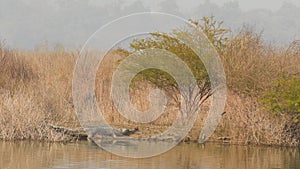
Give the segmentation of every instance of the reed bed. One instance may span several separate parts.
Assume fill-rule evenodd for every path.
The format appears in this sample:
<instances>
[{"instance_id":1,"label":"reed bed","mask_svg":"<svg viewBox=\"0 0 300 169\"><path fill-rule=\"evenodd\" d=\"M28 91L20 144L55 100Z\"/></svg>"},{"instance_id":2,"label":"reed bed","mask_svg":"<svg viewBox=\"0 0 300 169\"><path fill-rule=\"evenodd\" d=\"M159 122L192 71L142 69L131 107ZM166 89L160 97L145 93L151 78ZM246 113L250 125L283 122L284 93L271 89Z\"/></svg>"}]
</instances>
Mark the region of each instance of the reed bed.
<instances>
[{"instance_id":1,"label":"reed bed","mask_svg":"<svg viewBox=\"0 0 300 169\"><path fill-rule=\"evenodd\" d=\"M226 107L226 112L215 134L211 137L211 141L217 140L224 137L229 138L231 143L242 144L292 145L298 145L299 141L292 136L300 133L294 133L289 129L292 125L289 117L285 115L273 116L260 101L264 92L272 88L273 83L283 76L300 78L300 48L295 41L288 48L266 45L260 35L248 30L242 30L240 33L230 38L222 52L221 56L227 78L228 91ZM72 78L78 52L52 51L17 51L1 46L0 51L0 140L21 140L25 139L55 141L64 140L64 135L50 129L49 125L63 126L72 128L80 126L75 113L72 101ZM117 53L113 53L104 59L97 75L96 87L96 95L99 102L99 107L102 111L105 118L110 124L118 127L125 126L141 126L140 136L161 132L171 125L177 114L178 108L171 99L168 103L166 113L154 122L142 125L131 122L120 115L115 108L109 95L111 77L117 63L123 56ZM141 82L139 86L131 90L132 103L140 110L145 110L149 107L148 94L155 87L145 82ZM189 136L193 141L197 139L208 109L209 101L205 104Z\"/></svg>"}]
</instances>

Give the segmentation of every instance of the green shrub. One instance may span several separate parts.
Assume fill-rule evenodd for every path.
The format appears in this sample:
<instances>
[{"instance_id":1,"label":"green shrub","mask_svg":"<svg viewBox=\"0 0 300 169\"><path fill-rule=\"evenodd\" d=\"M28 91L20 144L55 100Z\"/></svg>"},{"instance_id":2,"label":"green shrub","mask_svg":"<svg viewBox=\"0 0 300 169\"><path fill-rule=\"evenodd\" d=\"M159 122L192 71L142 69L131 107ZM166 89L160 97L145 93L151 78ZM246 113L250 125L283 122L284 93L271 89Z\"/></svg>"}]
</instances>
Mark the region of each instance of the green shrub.
<instances>
[{"instance_id":1,"label":"green shrub","mask_svg":"<svg viewBox=\"0 0 300 169\"><path fill-rule=\"evenodd\" d=\"M299 122L300 118L300 79L295 77L288 79L284 76L282 79L276 82L271 90L266 92L262 101L266 105L269 110L273 111L275 115L282 113L290 115L293 119L294 122Z\"/></svg>"}]
</instances>

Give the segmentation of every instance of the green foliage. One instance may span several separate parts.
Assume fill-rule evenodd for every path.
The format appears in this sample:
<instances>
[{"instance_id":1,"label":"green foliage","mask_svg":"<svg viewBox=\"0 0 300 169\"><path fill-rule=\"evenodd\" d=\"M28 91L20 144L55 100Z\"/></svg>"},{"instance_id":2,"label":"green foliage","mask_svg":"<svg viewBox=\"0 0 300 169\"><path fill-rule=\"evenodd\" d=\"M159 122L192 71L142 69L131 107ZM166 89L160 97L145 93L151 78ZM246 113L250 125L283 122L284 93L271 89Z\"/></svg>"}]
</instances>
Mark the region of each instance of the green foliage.
<instances>
[{"instance_id":1,"label":"green foliage","mask_svg":"<svg viewBox=\"0 0 300 169\"><path fill-rule=\"evenodd\" d=\"M190 22L197 26L201 28L203 32L218 51L218 52L222 52L222 48L223 50L226 46L226 44L228 39L229 38L225 36L231 31L228 29L226 29L222 27L224 21L217 21L214 16L209 16L211 17L203 17L200 22L198 21L196 21L190 20Z\"/></svg>"},{"instance_id":2,"label":"green foliage","mask_svg":"<svg viewBox=\"0 0 300 169\"><path fill-rule=\"evenodd\" d=\"M275 83L272 90L266 92L262 101L267 107L269 110L273 111L275 115L279 113L283 113L288 114L292 116L294 122L299 122L300 118L300 79L298 78L293 78L287 79L285 77Z\"/></svg>"},{"instance_id":3,"label":"green foliage","mask_svg":"<svg viewBox=\"0 0 300 169\"><path fill-rule=\"evenodd\" d=\"M130 45L134 51L139 51L139 50L155 48L162 49L166 50L174 54L186 63L189 67L194 75L199 86L202 90L202 92L207 93L210 91L210 83L209 78L204 65L201 60L193 50L184 43L180 42L179 37L186 35L191 35L188 29L176 29L169 33L161 33L159 32L151 33L151 36L143 39L134 39ZM225 38L225 34L229 32L229 31L221 27L224 22L219 22L215 21L213 16L211 17L202 17L203 24L195 21L190 20L191 23L195 25L196 29L195 30L200 31L205 33L210 41L216 48L219 53L221 50L225 46L227 38ZM138 74L135 79L141 79L149 81L159 87L166 88L170 87L173 88L177 88L177 85L174 79L167 73L160 70L152 69L148 69Z\"/></svg>"},{"instance_id":4,"label":"green foliage","mask_svg":"<svg viewBox=\"0 0 300 169\"><path fill-rule=\"evenodd\" d=\"M175 54L178 57L184 61L189 66L195 77L199 82L203 80L208 81L208 75L204 66L202 62L197 55L188 46L183 43L180 43L178 39L173 37L176 37L179 32L174 31L170 35L165 33L151 33L151 37L149 38L139 40L135 40L131 43L131 47L136 51L144 49L153 48L164 49ZM154 69L149 69L144 71L139 74L140 77L153 83L159 87L177 87L175 80L167 73L160 70Z\"/></svg>"}]
</instances>

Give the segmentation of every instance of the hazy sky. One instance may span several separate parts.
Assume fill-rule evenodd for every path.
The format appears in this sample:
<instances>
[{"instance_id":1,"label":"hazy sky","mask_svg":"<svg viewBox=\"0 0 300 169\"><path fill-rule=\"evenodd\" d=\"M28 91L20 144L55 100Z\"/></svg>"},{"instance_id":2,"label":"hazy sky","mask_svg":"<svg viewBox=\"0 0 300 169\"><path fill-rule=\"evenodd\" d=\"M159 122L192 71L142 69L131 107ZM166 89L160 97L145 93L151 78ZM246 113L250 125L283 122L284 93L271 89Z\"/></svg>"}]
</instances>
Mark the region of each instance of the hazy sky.
<instances>
[{"instance_id":1,"label":"hazy sky","mask_svg":"<svg viewBox=\"0 0 300 169\"><path fill-rule=\"evenodd\" d=\"M179 6L180 7L184 10L189 10L189 9L197 6L198 5L207 1L213 2L217 4L222 5L227 2L230 2L235 1L239 2L241 9L247 11L247 10L258 9L266 9L275 10L279 9L284 2L289 2L294 4L300 6L300 0L175 0ZM142 0L144 4L151 6L154 6L160 2L161 2L165 0L152 0L146 1L148 0ZM118 1L116 0L94 0L92 1L98 2L102 2L103 4L107 4L111 2L112 1ZM129 3L129 4L140 0L119 0L123 2Z\"/></svg>"},{"instance_id":2,"label":"hazy sky","mask_svg":"<svg viewBox=\"0 0 300 169\"><path fill-rule=\"evenodd\" d=\"M284 2L289 2L294 4L298 6L300 6L300 0L210 0L208 1L213 2L220 5L225 3L228 2L236 1L239 2L240 8L245 11L256 9L264 9L275 10L279 9ZM177 2L180 6L184 7L185 10L187 10L191 7L195 5L198 5L206 1L207 0L177 0ZM128 0L131 1L135 1L133 0Z\"/></svg>"},{"instance_id":3,"label":"hazy sky","mask_svg":"<svg viewBox=\"0 0 300 169\"><path fill-rule=\"evenodd\" d=\"M59 43L67 47L79 47L87 40L89 36L99 28L113 19L135 12L152 11L157 11L166 12L179 15L188 19L195 16L199 19L203 16L203 10L206 16L210 11L206 7L198 8L207 1L214 3L218 6L215 10L213 14L225 21L230 27L235 28L244 24L244 20L253 24L260 30L265 30L266 34L274 40L283 40L287 43L295 37L300 37L299 33L300 27L298 19L300 13L298 8L292 9L291 13L289 9L295 7L300 7L300 0L205 0L112 0L49 0L45 1L37 0L0 0L0 40L5 39L8 45L13 48L28 49L33 49L46 40L52 46ZM239 7L244 13L232 13L228 12L223 15L224 9L221 9L224 4L229 2L239 2ZM294 3L284 10L277 12L285 2ZM272 12L265 11L260 13L257 12L247 13L247 11L252 11L255 9L266 9ZM264 27L266 21L269 27ZM291 25L295 25L291 29ZM264 17L260 18L261 14Z\"/></svg>"}]
</instances>

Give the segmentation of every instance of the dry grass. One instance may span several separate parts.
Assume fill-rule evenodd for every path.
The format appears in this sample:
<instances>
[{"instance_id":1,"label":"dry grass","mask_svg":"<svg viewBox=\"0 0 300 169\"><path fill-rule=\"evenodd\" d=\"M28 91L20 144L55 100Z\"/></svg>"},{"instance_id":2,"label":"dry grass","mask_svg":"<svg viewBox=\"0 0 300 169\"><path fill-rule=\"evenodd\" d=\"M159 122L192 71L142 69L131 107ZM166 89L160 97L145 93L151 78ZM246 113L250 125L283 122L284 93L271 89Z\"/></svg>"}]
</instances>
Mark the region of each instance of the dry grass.
<instances>
[{"instance_id":1,"label":"dry grass","mask_svg":"<svg viewBox=\"0 0 300 169\"><path fill-rule=\"evenodd\" d=\"M215 139L219 137L229 137L231 143L238 144L253 144L276 145L298 145L297 140L292 138L292 133L287 131L287 125L291 123L290 119L286 116L277 117L275 118L270 112L264 111L257 98L249 98L251 97L244 98L232 92L228 92L228 98L226 108L227 113L223 117L223 119L218 129L215 134Z\"/></svg>"},{"instance_id":2,"label":"dry grass","mask_svg":"<svg viewBox=\"0 0 300 169\"><path fill-rule=\"evenodd\" d=\"M255 96L261 96L262 92L269 88L273 83L284 75L291 76L296 75L300 76L300 71L299 66L300 60L300 56L297 50L299 50L299 46L293 50L288 50L284 48L269 46L265 45L261 38L260 34L256 34L248 30L244 30L235 37L230 39L222 57L226 73L227 79L227 83L229 88L240 95Z\"/></svg>"},{"instance_id":3,"label":"dry grass","mask_svg":"<svg viewBox=\"0 0 300 169\"><path fill-rule=\"evenodd\" d=\"M49 124L55 124L60 125L73 126L77 124L76 118L72 108L71 87L72 70L74 65L75 58L71 55L67 53L56 53L22 52L18 52L11 50L1 48L0 51L0 75L1 79L0 84L0 139L9 140L29 139L40 140L59 140L64 139L62 135L49 129Z\"/></svg>"},{"instance_id":4,"label":"dry grass","mask_svg":"<svg viewBox=\"0 0 300 169\"><path fill-rule=\"evenodd\" d=\"M274 117L271 112L268 112L260 102L264 92L272 88L274 82L280 80L283 75L289 77L296 77L300 78L300 55L299 51L300 47L296 43L292 43L288 49L280 48L276 48L264 45L259 34L255 34L251 31L245 30L230 40L222 56L227 78L227 82L229 90L227 98L226 113L216 135L230 137L233 142L244 144L252 143L256 144L295 145L300 141L291 137L295 134L299 136L300 133L292 133L289 129L291 126L291 118L286 115L281 115Z\"/></svg>"},{"instance_id":5,"label":"dry grass","mask_svg":"<svg viewBox=\"0 0 300 169\"><path fill-rule=\"evenodd\" d=\"M20 52L6 49L2 47L0 51L0 139L9 140L24 139L47 140L62 140L64 136L48 128L48 124L71 127L79 126L73 108L71 91L72 87L72 75L77 54L66 52ZM277 80L283 75L300 77L300 55L299 48L295 44L288 49L274 47L265 45L261 40L261 36L245 30L236 36L230 39L222 54L222 58L227 77L228 91L226 113L220 125L211 140L215 140L219 137L229 137L232 143L247 144L292 145L299 144L291 137L292 133L288 129L290 122L289 117L283 116L273 117L271 113L265 110L259 101L262 93L271 87L273 82ZM104 59L97 75L96 93L100 109L104 112L104 116L109 123L116 126L130 126L140 125L131 122L121 116L116 110L109 95L112 74L118 61L124 56L114 53ZM141 135L149 135L160 132L170 126L175 118L178 109L173 102L169 101L166 113L154 122L146 125L141 125ZM144 82L136 88L131 90L132 103L140 110L146 110L149 106L148 93L154 87ZM201 112L196 125L190 133L190 138L197 140L208 106L205 105Z\"/></svg>"}]
</instances>

